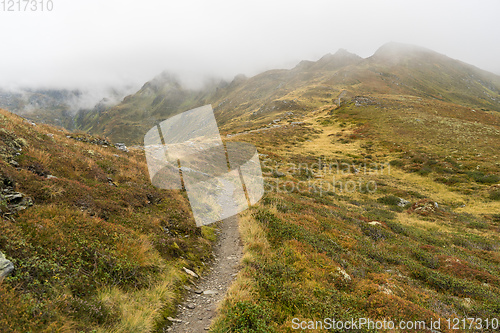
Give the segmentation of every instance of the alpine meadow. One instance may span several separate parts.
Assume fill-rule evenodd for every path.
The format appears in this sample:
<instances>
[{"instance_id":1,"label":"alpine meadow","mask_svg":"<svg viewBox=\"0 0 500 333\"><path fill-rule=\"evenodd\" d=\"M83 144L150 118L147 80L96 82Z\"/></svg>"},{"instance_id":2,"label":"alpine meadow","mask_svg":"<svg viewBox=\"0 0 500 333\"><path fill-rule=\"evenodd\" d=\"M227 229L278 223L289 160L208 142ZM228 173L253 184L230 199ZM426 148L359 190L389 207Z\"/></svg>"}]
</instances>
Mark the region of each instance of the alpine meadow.
<instances>
[{"instance_id":1,"label":"alpine meadow","mask_svg":"<svg viewBox=\"0 0 500 333\"><path fill-rule=\"evenodd\" d=\"M80 92L68 90L34 90L27 93L0 91L0 303L0 331L5 332L284 332L306 331L403 332L497 332L500 328L500 76L420 46L389 42L366 59L343 49L314 61L302 61L290 69L272 69L253 76L239 75L230 80L212 78L197 88L187 86L175 75L165 70L126 97L115 91L116 100L104 100L94 106L72 112L70 100ZM160 189L151 184L144 144L145 133L165 119L207 104L212 106L223 143L246 142L257 147L265 193L259 201L236 216L237 236L225 233L226 220L197 228L186 189ZM243 246L241 256L233 258L224 253L224 240ZM226 271L224 260L235 270L227 280L212 272Z\"/></svg>"}]
</instances>

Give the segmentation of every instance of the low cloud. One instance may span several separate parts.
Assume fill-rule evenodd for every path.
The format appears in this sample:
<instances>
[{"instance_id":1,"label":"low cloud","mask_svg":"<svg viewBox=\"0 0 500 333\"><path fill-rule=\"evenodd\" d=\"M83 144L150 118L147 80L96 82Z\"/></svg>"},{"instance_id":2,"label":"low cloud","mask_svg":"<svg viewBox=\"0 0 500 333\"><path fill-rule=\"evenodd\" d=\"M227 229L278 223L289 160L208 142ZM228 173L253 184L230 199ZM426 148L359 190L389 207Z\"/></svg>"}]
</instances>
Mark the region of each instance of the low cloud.
<instances>
[{"instance_id":1,"label":"low cloud","mask_svg":"<svg viewBox=\"0 0 500 333\"><path fill-rule=\"evenodd\" d=\"M317 0L307 2L287 1L266 2L259 0L250 2L218 1L209 2L198 0L183 2L164 2L149 0L139 3L130 0L116 1L79 0L75 1L55 1L52 12L1 12L0 29L6 32L3 36L2 61L0 65L0 87L32 87L78 89L88 91L102 91L111 87L138 87L164 70L176 73L191 86L198 86L206 77L213 76L229 79L240 73L251 76L267 69L292 67L301 60L316 60L325 54L344 48L363 57L368 57L389 40L420 45L487 70L499 73L500 46L492 36L500 36L500 21L495 17L500 10L499 1L460 2L448 0L438 2L425 0L417 2L355 0L340 2Z\"/></svg>"}]
</instances>

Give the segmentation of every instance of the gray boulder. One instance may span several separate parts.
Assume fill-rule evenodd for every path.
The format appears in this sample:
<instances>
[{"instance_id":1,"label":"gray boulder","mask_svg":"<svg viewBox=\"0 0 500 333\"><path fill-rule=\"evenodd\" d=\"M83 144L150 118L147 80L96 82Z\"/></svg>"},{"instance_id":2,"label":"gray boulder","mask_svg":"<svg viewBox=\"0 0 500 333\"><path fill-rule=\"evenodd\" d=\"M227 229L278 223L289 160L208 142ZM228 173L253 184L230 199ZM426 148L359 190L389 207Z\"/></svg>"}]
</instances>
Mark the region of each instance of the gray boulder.
<instances>
[{"instance_id":1,"label":"gray boulder","mask_svg":"<svg viewBox=\"0 0 500 333\"><path fill-rule=\"evenodd\" d=\"M116 142L115 147L118 149L124 152L129 152L129 151L125 144L123 143L117 143Z\"/></svg>"},{"instance_id":2,"label":"gray boulder","mask_svg":"<svg viewBox=\"0 0 500 333\"><path fill-rule=\"evenodd\" d=\"M0 253L0 278L3 278L11 274L14 270L14 266L12 262L6 259L3 253L1 251Z\"/></svg>"},{"instance_id":3,"label":"gray boulder","mask_svg":"<svg viewBox=\"0 0 500 333\"><path fill-rule=\"evenodd\" d=\"M402 198L399 198L399 202L396 204L400 207L404 207L409 204L410 204L410 201L408 201Z\"/></svg>"}]
</instances>

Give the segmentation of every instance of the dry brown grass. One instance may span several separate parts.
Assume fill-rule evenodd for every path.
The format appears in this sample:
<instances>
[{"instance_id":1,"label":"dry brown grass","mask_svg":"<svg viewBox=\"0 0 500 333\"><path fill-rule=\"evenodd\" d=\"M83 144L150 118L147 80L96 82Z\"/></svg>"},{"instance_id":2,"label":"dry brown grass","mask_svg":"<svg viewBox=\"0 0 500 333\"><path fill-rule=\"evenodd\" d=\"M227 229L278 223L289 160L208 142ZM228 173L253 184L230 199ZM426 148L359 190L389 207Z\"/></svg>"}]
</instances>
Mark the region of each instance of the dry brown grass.
<instances>
[{"instance_id":1,"label":"dry brown grass","mask_svg":"<svg viewBox=\"0 0 500 333\"><path fill-rule=\"evenodd\" d=\"M109 307L118 309L120 316L119 322L110 327L97 327L96 332L122 333L137 332L152 332L156 324L162 318L162 308L167 304L173 303L177 297L174 288L177 281L182 278L180 271L164 267L164 272L158 276L157 282L150 288L144 290L125 292L117 287L100 291L98 297L101 301Z\"/></svg>"}]
</instances>

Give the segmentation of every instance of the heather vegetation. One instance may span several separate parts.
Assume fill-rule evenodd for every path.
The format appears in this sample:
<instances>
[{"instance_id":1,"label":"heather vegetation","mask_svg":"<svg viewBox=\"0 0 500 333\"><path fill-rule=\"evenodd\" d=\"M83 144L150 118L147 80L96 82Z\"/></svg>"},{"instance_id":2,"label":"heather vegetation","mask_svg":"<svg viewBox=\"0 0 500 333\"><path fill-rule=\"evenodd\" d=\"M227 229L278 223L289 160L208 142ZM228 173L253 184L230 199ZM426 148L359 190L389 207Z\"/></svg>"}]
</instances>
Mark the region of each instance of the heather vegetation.
<instances>
[{"instance_id":1,"label":"heather vegetation","mask_svg":"<svg viewBox=\"0 0 500 333\"><path fill-rule=\"evenodd\" d=\"M321 191L320 185L296 190L290 185L268 191L260 203L241 218L240 228L245 244L244 267L225 302L214 328L214 332L291 332L294 317L304 320L367 318L382 320L422 320L472 317L497 319L500 315L500 251L498 187L500 172L497 155L500 150L500 116L477 110L473 119L468 117L470 109L437 101L426 101L424 108L416 97L368 96L374 103L370 105L356 105L356 97L339 107L321 108L309 115L299 127L287 126L268 131L240 135L237 139L257 143L265 161L264 173L267 183L297 183L308 179L327 181L333 177L338 181L361 183L373 181L377 184L376 191L345 190L338 186ZM317 160L342 162L359 168L350 172L318 170ZM387 172L365 172L361 166L369 164L389 165ZM290 166L304 165L302 172L290 172ZM422 127L416 119L427 119Z\"/></svg>"},{"instance_id":2,"label":"heather vegetation","mask_svg":"<svg viewBox=\"0 0 500 333\"><path fill-rule=\"evenodd\" d=\"M303 62L291 70L272 70L251 78L237 77L230 83L213 81L204 91L184 90L173 77L163 74L115 107L78 115L75 121L81 129L112 137L108 139L31 123L2 111L0 117L0 202L1 218L0 249L17 269L0 283L0 326L19 332L136 332L161 331L171 321L188 277L182 267L201 273L210 257L216 227L195 227L185 192L157 190L150 184L143 152L135 148L126 153L109 142L126 140L138 144L144 132L162 118L203 104L212 103L224 141L247 141L258 147L266 190L262 200L239 216L239 231L245 248L241 268L211 328L213 332L292 332L293 319L306 320L366 318L401 321L464 318L500 319L500 106L500 79L496 76L424 49L414 54L401 49L397 62L389 57L395 45L387 45L367 60L342 51L313 62Z\"/></svg>"},{"instance_id":3,"label":"heather vegetation","mask_svg":"<svg viewBox=\"0 0 500 333\"><path fill-rule=\"evenodd\" d=\"M50 126L35 125L5 111L1 111L0 116L0 182L2 198L10 198L7 193L14 191L24 198L17 203L6 199L1 207L0 249L15 266L15 272L0 283L0 328L9 332L95 331L140 332L151 331L166 324L166 317L175 313L175 305L181 297L181 285L187 281L187 275L181 271L183 266L200 273L209 258L214 229L207 227L201 229L196 227L184 194L173 191L161 191L151 186L143 154L139 151L124 152L113 147L106 140L73 134Z\"/></svg>"}]
</instances>

